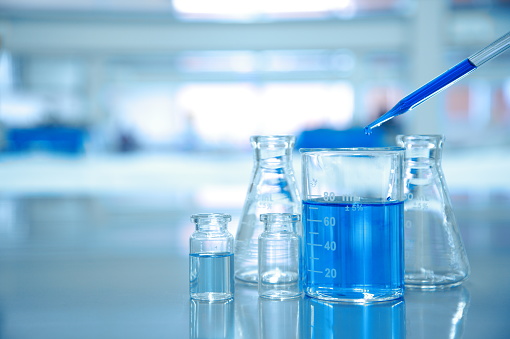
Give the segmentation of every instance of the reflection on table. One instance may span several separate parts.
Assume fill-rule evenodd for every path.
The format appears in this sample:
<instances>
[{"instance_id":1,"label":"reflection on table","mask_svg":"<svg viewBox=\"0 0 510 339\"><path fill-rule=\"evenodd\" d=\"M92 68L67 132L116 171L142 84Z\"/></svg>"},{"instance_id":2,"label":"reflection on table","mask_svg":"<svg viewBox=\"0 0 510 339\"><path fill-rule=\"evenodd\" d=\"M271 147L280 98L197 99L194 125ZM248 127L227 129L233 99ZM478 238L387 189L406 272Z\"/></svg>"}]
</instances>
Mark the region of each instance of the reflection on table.
<instances>
[{"instance_id":1,"label":"reflection on table","mask_svg":"<svg viewBox=\"0 0 510 339\"><path fill-rule=\"evenodd\" d=\"M236 295L233 300L221 302L190 301L190 334L192 339L215 339L219 338L234 339L275 339L286 338L313 339L344 338L367 339L390 339L462 338L464 323L470 302L470 292L463 286L449 289L434 291L406 290L405 298L392 301L367 304L355 304L331 302L307 297L283 300L271 300L258 297L257 289L247 285L237 284Z\"/></svg>"}]
</instances>

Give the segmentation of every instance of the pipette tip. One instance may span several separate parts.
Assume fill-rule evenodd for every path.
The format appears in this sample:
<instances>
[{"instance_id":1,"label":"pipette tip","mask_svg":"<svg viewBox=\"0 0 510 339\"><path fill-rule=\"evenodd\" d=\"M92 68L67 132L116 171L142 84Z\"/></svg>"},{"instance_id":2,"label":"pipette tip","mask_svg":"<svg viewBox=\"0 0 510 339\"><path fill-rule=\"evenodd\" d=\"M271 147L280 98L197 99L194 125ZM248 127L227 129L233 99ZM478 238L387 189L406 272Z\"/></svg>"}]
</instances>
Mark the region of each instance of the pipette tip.
<instances>
[{"instance_id":1,"label":"pipette tip","mask_svg":"<svg viewBox=\"0 0 510 339\"><path fill-rule=\"evenodd\" d=\"M400 107L400 103L399 103L389 111L378 118L364 128L364 131L366 135L370 135L371 134L373 129L381 125L396 116L404 113L409 110L407 109L403 109Z\"/></svg>"}]
</instances>

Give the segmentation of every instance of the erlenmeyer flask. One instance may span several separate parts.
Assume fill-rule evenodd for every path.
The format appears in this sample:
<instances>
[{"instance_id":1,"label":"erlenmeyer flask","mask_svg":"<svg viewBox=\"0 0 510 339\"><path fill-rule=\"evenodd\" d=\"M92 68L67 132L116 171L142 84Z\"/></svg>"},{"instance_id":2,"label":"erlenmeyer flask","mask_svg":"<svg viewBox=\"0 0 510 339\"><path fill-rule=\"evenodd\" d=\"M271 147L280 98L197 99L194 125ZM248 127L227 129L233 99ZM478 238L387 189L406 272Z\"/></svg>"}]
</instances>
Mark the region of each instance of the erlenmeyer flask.
<instances>
[{"instance_id":1,"label":"erlenmeyer flask","mask_svg":"<svg viewBox=\"0 0 510 339\"><path fill-rule=\"evenodd\" d=\"M469 275L470 269L468 260L456 222L452 207L441 164L443 137L439 135L399 135L397 139L401 146L406 149L405 158L405 192L407 196L404 206L405 266L405 287L432 289L455 286L461 284Z\"/></svg>"},{"instance_id":2,"label":"erlenmeyer flask","mask_svg":"<svg viewBox=\"0 0 510 339\"><path fill-rule=\"evenodd\" d=\"M258 238L264 229L264 225L260 220L260 215L267 213L283 213L300 214L300 198L292 166L292 152L295 140L294 136L252 136L250 140L254 153L254 165L251 183L249 187L236 237L235 250L235 276L239 281L254 284L258 284ZM297 226L298 235L301 235L301 227L300 222Z\"/></svg>"}]
</instances>

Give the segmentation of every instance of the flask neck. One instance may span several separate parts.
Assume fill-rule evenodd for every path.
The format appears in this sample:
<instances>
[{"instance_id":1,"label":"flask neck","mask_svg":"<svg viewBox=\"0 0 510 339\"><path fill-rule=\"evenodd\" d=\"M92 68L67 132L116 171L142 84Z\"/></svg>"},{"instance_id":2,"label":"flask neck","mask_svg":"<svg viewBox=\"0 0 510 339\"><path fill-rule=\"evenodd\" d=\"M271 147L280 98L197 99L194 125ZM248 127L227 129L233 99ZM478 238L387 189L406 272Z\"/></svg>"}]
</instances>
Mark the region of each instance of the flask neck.
<instances>
[{"instance_id":1,"label":"flask neck","mask_svg":"<svg viewBox=\"0 0 510 339\"><path fill-rule=\"evenodd\" d=\"M284 166L291 163L292 152L296 138L292 136L253 136L251 139L251 144L254 151L254 158L256 162L274 166Z\"/></svg>"},{"instance_id":2,"label":"flask neck","mask_svg":"<svg viewBox=\"0 0 510 339\"><path fill-rule=\"evenodd\" d=\"M405 160L412 163L434 165L440 165L442 155L443 137L440 135L399 135L397 139L399 143L405 150Z\"/></svg>"},{"instance_id":3,"label":"flask neck","mask_svg":"<svg viewBox=\"0 0 510 339\"><path fill-rule=\"evenodd\" d=\"M265 232L272 233L295 233L296 229L295 224L289 223L269 223L265 225Z\"/></svg>"},{"instance_id":4,"label":"flask neck","mask_svg":"<svg viewBox=\"0 0 510 339\"><path fill-rule=\"evenodd\" d=\"M220 233L226 231L227 229L227 224L219 224L201 223L197 223L196 226L196 230L202 232L216 232Z\"/></svg>"}]
</instances>

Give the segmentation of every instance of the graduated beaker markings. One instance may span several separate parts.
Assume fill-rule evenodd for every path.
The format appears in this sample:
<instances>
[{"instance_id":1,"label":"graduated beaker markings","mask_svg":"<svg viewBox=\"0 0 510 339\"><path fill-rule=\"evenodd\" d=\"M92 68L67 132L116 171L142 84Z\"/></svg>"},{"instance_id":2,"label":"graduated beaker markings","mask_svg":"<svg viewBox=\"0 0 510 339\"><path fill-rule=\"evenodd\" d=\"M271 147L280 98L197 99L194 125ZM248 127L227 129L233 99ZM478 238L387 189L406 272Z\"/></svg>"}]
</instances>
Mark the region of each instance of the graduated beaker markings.
<instances>
[{"instance_id":1,"label":"graduated beaker markings","mask_svg":"<svg viewBox=\"0 0 510 339\"><path fill-rule=\"evenodd\" d=\"M339 201L344 202L360 202L361 198L357 196L339 196L337 195L333 192L324 192L322 196L311 196L312 199L317 198L322 198L324 201L329 202Z\"/></svg>"},{"instance_id":2,"label":"graduated beaker markings","mask_svg":"<svg viewBox=\"0 0 510 339\"><path fill-rule=\"evenodd\" d=\"M355 285L359 282L364 282L367 286L360 288L363 292L375 295L379 293L378 289L383 287L392 289L396 289L401 283L399 276L392 268L392 264L401 254L397 248L391 248L390 244L400 241L402 236L399 226L403 210L403 202L381 202L363 203L327 202L319 200L303 202L304 213L309 227L307 231L308 237L305 248L306 264L306 273L311 287L316 286L323 288L340 288ZM367 243L372 243L372 249L363 253L355 250ZM375 227L368 227L368 219L380 220Z\"/></svg>"}]
</instances>

